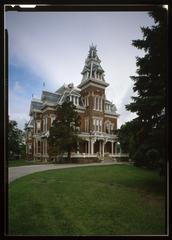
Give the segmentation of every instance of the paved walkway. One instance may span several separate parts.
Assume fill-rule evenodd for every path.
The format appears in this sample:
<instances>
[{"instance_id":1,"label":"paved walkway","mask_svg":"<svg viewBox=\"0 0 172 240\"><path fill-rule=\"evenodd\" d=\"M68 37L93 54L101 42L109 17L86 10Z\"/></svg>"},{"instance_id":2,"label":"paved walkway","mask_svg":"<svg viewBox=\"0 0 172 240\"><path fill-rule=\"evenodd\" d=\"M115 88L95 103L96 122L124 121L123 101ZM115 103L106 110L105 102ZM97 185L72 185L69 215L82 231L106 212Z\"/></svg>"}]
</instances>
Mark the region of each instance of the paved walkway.
<instances>
[{"instance_id":1,"label":"paved walkway","mask_svg":"<svg viewBox=\"0 0 172 240\"><path fill-rule=\"evenodd\" d=\"M16 167L9 167L8 172L8 181L9 183L15 180L16 179L21 177L32 173L39 172L47 170L60 169L76 167L93 166L107 165L122 164L130 164L128 163L112 162L110 163L98 163L80 164L52 164L32 165Z\"/></svg>"}]
</instances>

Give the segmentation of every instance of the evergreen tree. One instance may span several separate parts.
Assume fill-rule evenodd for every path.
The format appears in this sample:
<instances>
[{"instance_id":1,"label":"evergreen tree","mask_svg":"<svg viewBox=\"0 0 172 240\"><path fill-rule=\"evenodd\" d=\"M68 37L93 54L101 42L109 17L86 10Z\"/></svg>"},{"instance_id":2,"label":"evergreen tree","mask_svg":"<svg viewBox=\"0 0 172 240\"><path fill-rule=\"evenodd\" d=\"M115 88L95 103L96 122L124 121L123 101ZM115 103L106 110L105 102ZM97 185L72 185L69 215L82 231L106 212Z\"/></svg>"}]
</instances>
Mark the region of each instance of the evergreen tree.
<instances>
[{"instance_id":1,"label":"evergreen tree","mask_svg":"<svg viewBox=\"0 0 172 240\"><path fill-rule=\"evenodd\" d=\"M165 9L161 7L148 14L155 20L155 25L151 27L142 27L141 30L143 34L143 40L133 40L132 45L145 51L145 57L136 57L137 75L130 78L134 81L133 91L138 93L136 97L132 97L133 102L125 106L127 110L137 113L138 117L134 121L133 132L129 132L135 143L135 150L132 154L132 157L136 164L153 168L157 167L161 162L165 161L166 143L166 111L165 107L166 103L167 69L167 13Z\"/></svg>"},{"instance_id":2,"label":"evergreen tree","mask_svg":"<svg viewBox=\"0 0 172 240\"><path fill-rule=\"evenodd\" d=\"M8 126L8 156L10 160L14 160L14 159L22 157L24 158L25 156L26 146L24 142L24 132L17 127L17 122L12 120L10 120Z\"/></svg>"},{"instance_id":3,"label":"evergreen tree","mask_svg":"<svg viewBox=\"0 0 172 240\"><path fill-rule=\"evenodd\" d=\"M77 146L77 141L80 141L80 137L79 139L78 135L80 123L80 118L79 114L75 111L76 109L72 102L66 101L63 104L57 108L57 117L54 121L51 128L50 129L50 134L48 138L49 149L48 152L50 157L62 154L66 152L68 153L68 160L70 160L71 156L71 150Z\"/></svg>"}]
</instances>

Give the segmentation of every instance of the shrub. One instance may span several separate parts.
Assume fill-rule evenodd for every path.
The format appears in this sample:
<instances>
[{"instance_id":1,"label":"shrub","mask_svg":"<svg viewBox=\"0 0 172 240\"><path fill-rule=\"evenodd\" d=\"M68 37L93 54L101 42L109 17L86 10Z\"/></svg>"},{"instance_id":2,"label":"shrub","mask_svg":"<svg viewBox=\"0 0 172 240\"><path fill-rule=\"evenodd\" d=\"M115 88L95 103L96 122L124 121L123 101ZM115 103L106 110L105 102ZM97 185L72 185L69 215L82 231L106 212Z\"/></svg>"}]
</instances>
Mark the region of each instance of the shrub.
<instances>
[{"instance_id":1,"label":"shrub","mask_svg":"<svg viewBox=\"0 0 172 240\"><path fill-rule=\"evenodd\" d=\"M158 166L159 160L158 162L159 155L158 151L155 149L149 149L146 153L148 167L151 169L154 169L158 167Z\"/></svg>"}]
</instances>

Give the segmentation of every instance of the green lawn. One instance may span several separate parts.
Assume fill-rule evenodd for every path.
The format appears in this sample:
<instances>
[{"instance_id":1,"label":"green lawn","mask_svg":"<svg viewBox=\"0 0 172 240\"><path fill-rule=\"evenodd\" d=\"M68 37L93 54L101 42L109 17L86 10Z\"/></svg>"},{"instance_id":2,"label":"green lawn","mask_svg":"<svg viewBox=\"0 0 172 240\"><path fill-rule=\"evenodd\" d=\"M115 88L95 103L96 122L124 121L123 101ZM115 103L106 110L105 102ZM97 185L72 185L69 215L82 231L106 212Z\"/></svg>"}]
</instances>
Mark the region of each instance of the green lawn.
<instances>
[{"instance_id":1,"label":"green lawn","mask_svg":"<svg viewBox=\"0 0 172 240\"><path fill-rule=\"evenodd\" d=\"M8 162L8 166L11 167L21 166L30 165L31 165L46 164L48 163L44 163L40 161L39 163L39 161L35 162L35 161L21 160L11 160L9 161Z\"/></svg>"},{"instance_id":2,"label":"green lawn","mask_svg":"<svg viewBox=\"0 0 172 240\"><path fill-rule=\"evenodd\" d=\"M14 235L116 235L153 234L165 234L165 189L162 178L156 173L127 165L113 165L109 166L102 166L55 170L51 170L32 174L16 180L9 185L9 234Z\"/></svg>"}]
</instances>

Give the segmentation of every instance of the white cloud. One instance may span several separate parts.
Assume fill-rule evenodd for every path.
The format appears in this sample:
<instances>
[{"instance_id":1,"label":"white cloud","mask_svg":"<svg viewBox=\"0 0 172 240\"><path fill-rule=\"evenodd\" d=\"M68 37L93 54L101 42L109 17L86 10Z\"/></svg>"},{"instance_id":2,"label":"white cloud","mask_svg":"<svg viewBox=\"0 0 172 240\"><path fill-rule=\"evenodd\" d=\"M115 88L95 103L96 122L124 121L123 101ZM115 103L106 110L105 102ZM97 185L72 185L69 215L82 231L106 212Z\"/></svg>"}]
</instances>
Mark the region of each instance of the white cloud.
<instances>
[{"instance_id":1,"label":"white cloud","mask_svg":"<svg viewBox=\"0 0 172 240\"><path fill-rule=\"evenodd\" d=\"M7 12L7 17L6 21L9 34L9 42L10 64L14 64L25 67L33 73L35 80L45 82L45 87L47 90L54 91L64 83L68 83L72 82L76 85L80 84L81 78L80 73L84 65L85 58L87 57L89 44L93 43L97 44L98 54L102 62L102 66L105 71L105 79L110 85L107 89L107 98L115 103L120 114L119 125L134 116L126 111L124 104L128 104L129 97L133 95L131 79L128 76L135 75L136 65L135 56L143 55L143 53L131 45L132 40L140 38L142 35L140 30L140 26L147 25L152 25L153 21L148 17L147 13L97 13L73 13L31 13ZM22 89L18 81L10 94L10 113L21 122L28 118L30 102L25 96L26 89ZM21 121L20 113L24 114Z\"/></svg>"},{"instance_id":2,"label":"white cloud","mask_svg":"<svg viewBox=\"0 0 172 240\"><path fill-rule=\"evenodd\" d=\"M119 108L119 112L120 116L118 122L118 128L120 128L120 126L126 122L131 120L136 117L137 117L137 114L131 112L126 110L125 105L129 104L130 103L134 101L131 98L131 96L137 96L137 93L133 92L133 86L131 83L128 87L128 88L123 96L123 99L122 97L121 102Z\"/></svg>"},{"instance_id":3,"label":"white cloud","mask_svg":"<svg viewBox=\"0 0 172 240\"><path fill-rule=\"evenodd\" d=\"M28 114L29 112L30 100L32 99L27 99L25 93L25 89L16 81L14 86L9 92L9 114L10 120L14 120L17 121L18 125L19 128L22 129L24 128L26 122L28 122L29 118Z\"/></svg>"}]
</instances>

